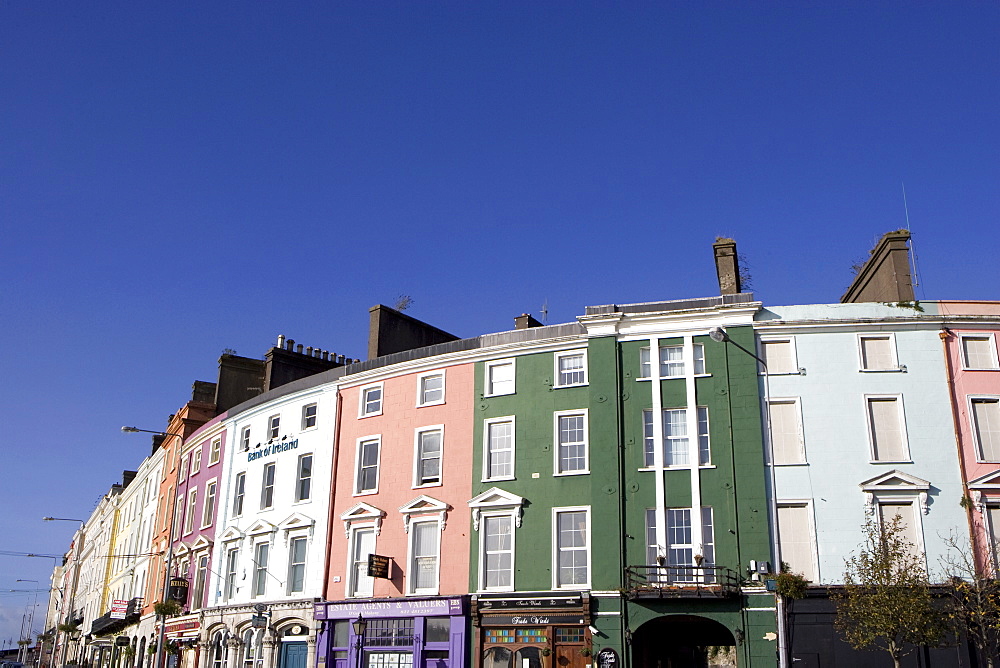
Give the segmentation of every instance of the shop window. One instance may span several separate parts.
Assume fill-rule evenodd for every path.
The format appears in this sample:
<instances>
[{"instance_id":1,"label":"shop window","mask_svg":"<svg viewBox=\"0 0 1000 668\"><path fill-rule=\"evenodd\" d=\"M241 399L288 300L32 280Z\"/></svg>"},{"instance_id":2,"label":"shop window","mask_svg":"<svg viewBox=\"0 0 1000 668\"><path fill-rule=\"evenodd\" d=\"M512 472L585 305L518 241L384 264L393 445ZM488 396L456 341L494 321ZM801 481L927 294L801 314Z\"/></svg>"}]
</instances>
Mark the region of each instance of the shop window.
<instances>
[{"instance_id":1,"label":"shop window","mask_svg":"<svg viewBox=\"0 0 1000 668\"><path fill-rule=\"evenodd\" d=\"M365 647L411 647L414 642L414 618L402 618L400 619L369 619L365 634Z\"/></svg>"},{"instance_id":2,"label":"shop window","mask_svg":"<svg viewBox=\"0 0 1000 668\"><path fill-rule=\"evenodd\" d=\"M440 642L449 642L450 638L450 617L426 617L425 642L429 643Z\"/></svg>"},{"instance_id":3,"label":"shop window","mask_svg":"<svg viewBox=\"0 0 1000 668\"><path fill-rule=\"evenodd\" d=\"M561 644L564 643L583 643L585 639L584 629L581 627L574 627L570 628L557 628L555 631L556 642Z\"/></svg>"}]
</instances>

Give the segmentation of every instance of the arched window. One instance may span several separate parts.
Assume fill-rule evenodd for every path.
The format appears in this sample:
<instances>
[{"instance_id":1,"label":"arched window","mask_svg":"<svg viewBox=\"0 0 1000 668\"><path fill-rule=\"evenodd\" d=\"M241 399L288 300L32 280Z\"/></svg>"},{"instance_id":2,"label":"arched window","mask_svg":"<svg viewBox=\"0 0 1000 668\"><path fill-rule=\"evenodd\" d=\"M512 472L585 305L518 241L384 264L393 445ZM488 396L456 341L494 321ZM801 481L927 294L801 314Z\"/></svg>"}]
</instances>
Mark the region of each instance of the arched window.
<instances>
[{"instance_id":1,"label":"arched window","mask_svg":"<svg viewBox=\"0 0 1000 668\"><path fill-rule=\"evenodd\" d=\"M226 634L224 630L220 630L213 635L211 645L211 668L224 668L226 661L228 649L226 643Z\"/></svg>"},{"instance_id":2,"label":"arched window","mask_svg":"<svg viewBox=\"0 0 1000 668\"><path fill-rule=\"evenodd\" d=\"M139 642L138 649L135 658L135 662L136 668L143 668L144 663L146 655L146 638L142 637Z\"/></svg>"}]
</instances>

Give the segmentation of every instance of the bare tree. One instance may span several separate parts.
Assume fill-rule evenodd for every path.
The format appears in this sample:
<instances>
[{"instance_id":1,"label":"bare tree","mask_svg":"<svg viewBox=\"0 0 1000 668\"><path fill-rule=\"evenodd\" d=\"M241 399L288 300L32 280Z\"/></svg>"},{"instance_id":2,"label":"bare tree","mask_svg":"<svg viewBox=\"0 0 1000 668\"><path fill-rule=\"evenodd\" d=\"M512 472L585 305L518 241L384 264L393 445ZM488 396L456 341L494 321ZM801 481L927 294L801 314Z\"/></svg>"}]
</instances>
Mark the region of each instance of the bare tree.
<instances>
[{"instance_id":1,"label":"bare tree","mask_svg":"<svg viewBox=\"0 0 1000 668\"><path fill-rule=\"evenodd\" d=\"M948 592L951 604L950 614L958 631L964 634L975 647L980 656L981 665L991 668L996 664L994 660L1000 651L1000 584L987 565L977 563L974 543L967 544L954 533L944 540L949 547L947 555L940 561L948 580Z\"/></svg>"}]
</instances>

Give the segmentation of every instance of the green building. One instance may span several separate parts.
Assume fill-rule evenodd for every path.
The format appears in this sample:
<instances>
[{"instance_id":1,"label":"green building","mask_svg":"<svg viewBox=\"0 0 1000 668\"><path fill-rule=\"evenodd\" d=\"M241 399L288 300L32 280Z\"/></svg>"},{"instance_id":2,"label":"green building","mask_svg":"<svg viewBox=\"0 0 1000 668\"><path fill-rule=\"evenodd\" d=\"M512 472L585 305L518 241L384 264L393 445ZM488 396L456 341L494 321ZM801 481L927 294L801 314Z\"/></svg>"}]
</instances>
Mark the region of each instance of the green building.
<instances>
[{"instance_id":1,"label":"green building","mask_svg":"<svg viewBox=\"0 0 1000 668\"><path fill-rule=\"evenodd\" d=\"M590 307L577 324L530 328L497 336L497 345L484 347L477 365L470 578L473 622L473 664L491 668L533 666L702 666L711 654L720 665L773 666L777 658L776 598L762 587L771 553L759 384L751 319L759 307L747 293L699 300ZM708 332L721 326L733 343L712 341Z\"/></svg>"}]
</instances>

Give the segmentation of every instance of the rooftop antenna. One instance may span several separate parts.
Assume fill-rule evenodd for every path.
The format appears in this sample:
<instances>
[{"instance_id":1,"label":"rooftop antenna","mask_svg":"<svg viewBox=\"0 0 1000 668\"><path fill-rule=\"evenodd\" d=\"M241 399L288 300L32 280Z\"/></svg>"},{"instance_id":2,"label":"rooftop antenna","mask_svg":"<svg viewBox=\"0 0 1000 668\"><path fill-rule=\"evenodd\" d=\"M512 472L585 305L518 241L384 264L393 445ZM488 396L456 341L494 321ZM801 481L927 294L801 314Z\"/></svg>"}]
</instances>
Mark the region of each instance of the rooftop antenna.
<instances>
[{"instance_id":1,"label":"rooftop antenna","mask_svg":"<svg viewBox=\"0 0 1000 668\"><path fill-rule=\"evenodd\" d=\"M917 257L911 233L910 239L912 283L914 288L920 286L919 278L917 268ZM907 232L911 232L908 210L905 188L905 183L901 182L904 207L904 212L906 223Z\"/></svg>"},{"instance_id":2,"label":"rooftop antenna","mask_svg":"<svg viewBox=\"0 0 1000 668\"><path fill-rule=\"evenodd\" d=\"M548 308L547 297L542 305L541 310L542 320L543 324L547 325Z\"/></svg>"}]
</instances>

